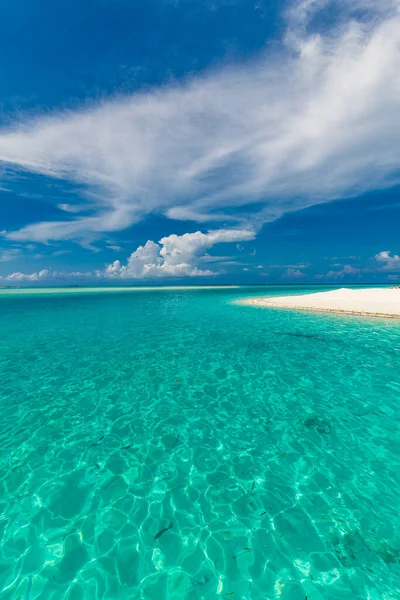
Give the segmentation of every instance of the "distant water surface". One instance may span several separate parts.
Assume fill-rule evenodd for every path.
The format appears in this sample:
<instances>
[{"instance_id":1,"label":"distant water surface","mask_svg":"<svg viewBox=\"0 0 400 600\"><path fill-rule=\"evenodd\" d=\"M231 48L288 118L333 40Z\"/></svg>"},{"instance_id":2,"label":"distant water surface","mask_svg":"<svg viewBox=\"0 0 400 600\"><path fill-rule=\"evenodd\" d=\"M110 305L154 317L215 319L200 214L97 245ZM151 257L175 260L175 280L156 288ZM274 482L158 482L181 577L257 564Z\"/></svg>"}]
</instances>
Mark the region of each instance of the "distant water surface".
<instances>
[{"instance_id":1,"label":"distant water surface","mask_svg":"<svg viewBox=\"0 0 400 600\"><path fill-rule=\"evenodd\" d=\"M0 600L66 599L173 600L261 599L302 600L398 600L400 596L400 322L242 306L233 301L248 295L303 293L317 288L244 288L143 290L139 293L25 293L0 292L0 465Z\"/></svg>"}]
</instances>

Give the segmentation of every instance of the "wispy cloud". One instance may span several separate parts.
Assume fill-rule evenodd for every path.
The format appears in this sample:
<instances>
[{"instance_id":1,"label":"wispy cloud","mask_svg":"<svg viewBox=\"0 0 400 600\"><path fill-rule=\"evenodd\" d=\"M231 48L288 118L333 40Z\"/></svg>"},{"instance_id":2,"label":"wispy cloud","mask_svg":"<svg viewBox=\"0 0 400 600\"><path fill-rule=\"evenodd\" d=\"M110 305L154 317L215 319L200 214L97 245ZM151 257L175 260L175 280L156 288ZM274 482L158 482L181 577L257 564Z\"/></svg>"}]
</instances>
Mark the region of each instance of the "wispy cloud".
<instances>
[{"instance_id":1,"label":"wispy cloud","mask_svg":"<svg viewBox=\"0 0 400 600\"><path fill-rule=\"evenodd\" d=\"M282 268L289 269L303 269L308 267L311 266L311 263L298 263L296 264L268 264L268 268L279 269L284 269Z\"/></svg>"},{"instance_id":2,"label":"wispy cloud","mask_svg":"<svg viewBox=\"0 0 400 600\"><path fill-rule=\"evenodd\" d=\"M98 278L106 278L141 279L198 276L208 276L217 275L216 271L201 268L200 263L209 257L204 256L206 251L218 243L229 243L253 240L255 236L254 232L247 230L218 230L205 233L199 231L178 236L174 234L162 238L158 244L149 239L144 246L139 246L131 255L125 265L118 260L95 272Z\"/></svg>"},{"instance_id":3,"label":"wispy cloud","mask_svg":"<svg viewBox=\"0 0 400 600\"><path fill-rule=\"evenodd\" d=\"M21 250L17 248L10 248L12 249L7 249L1 250L0 248L0 262L8 262L13 260L21 255Z\"/></svg>"},{"instance_id":4,"label":"wispy cloud","mask_svg":"<svg viewBox=\"0 0 400 600\"><path fill-rule=\"evenodd\" d=\"M55 257L56 257L71 253L73 251L69 250L60 250L52 253L52 256Z\"/></svg>"},{"instance_id":5,"label":"wispy cloud","mask_svg":"<svg viewBox=\"0 0 400 600\"><path fill-rule=\"evenodd\" d=\"M400 149L400 19L397 1L373 3L368 0L349 2L341 1L342 15L339 28L322 34L308 33L308 22L328 1L302 0L290 14L286 40L292 49L283 46L280 54L267 54L256 62L212 72L184 83L107 101L91 108L26 119L0 132L0 160L21 169L72 182L87 189L86 203L80 207L61 204L66 220L31 224L17 231L5 233L10 239L40 241L71 239L92 240L108 232L122 230L150 213L160 213L174 219L190 219L200 222L219 221L258 225L288 212L333 199L358 194L368 189L389 186L399 181L398 160ZM363 20L355 20L361 9ZM254 214L254 203L260 207Z\"/></svg>"},{"instance_id":6,"label":"wispy cloud","mask_svg":"<svg viewBox=\"0 0 400 600\"><path fill-rule=\"evenodd\" d=\"M330 279L341 279L346 276L357 276L361 273L361 269L348 264L343 265L341 269L331 270L325 275L325 278ZM341 266L340 264L335 266Z\"/></svg>"},{"instance_id":7,"label":"wispy cloud","mask_svg":"<svg viewBox=\"0 0 400 600\"><path fill-rule=\"evenodd\" d=\"M303 272L298 269L291 268L289 267L282 275L281 277L285 279L298 279L304 277L305 275Z\"/></svg>"},{"instance_id":8,"label":"wispy cloud","mask_svg":"<svg viewBox=\"0 0 400 600\"><path fill-rule=\"evenodd\" d=\"M112 251L118 252L122 251L122 250L121 246L112 244L113 245L107 245L106 248L109 249L114 250Z\"/></svg>"}]
</instances>

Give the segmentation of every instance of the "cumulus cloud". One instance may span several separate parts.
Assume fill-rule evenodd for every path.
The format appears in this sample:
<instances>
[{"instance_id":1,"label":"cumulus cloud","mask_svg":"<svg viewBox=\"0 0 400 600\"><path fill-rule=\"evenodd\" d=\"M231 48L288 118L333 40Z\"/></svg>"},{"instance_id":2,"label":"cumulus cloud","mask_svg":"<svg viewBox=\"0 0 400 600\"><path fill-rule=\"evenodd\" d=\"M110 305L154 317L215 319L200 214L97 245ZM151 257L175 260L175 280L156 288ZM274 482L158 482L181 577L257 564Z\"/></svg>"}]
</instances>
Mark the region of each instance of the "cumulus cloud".
<instances>
[{"instance_id":1,"label":"cumulus cloud","mask_svg":"<svg viewBox=\"0 0 400 600\"><path fill-rule=\"evenodd\" d=\"M10 281L18 281L16 282L25 281L37 281L43 279L47 279L49 275L49 270L43 268L43 270L29 274L18 272L13 273L4 278Z\"/></svg>"},{"instance_id":2,"label":"cumulus cloud","mask_svg":"<svg viewBox=\"0 0 400 600\"><path fill-rule=\"evenodd\" d=\"M92 276L92 273L88 272L71 272L57 271L49 269L44 269L37 272L29 273L15 272L4 277L0 277L0 279L13 282L21 282L26 281L31 282L35 281L58 280L81 278L88 278Z\"/></svg>"},{"instance_id":3,"label":"cumulus cloud","mask_svg":"<svg viewBox=\"0 0 400 600\"><path fill-rule=\"evenodd\" d=\"M255 62L214 71L178 84L103 102L91 108L29 118L2 129L0 133L0 160L15 168L69 181L87 189L87 200L82 207L61 204L65 220L36 223L6 234L10 239L40 241L71 239L93 239L112 231L122 230L150 213L162 214L174 219L190 219L200 222L236 220L238 228L251 221L255 227L287 212L334 199L359 194L368 189L389 186L399 181L398 159L400 150L400 21L398 0L339 2L342 16L338 28L320 34L310 31L308 24L328 1L304 0L293 5L286 38L291 40L290 47L282 45L280 54L267 54Z\"/></svg>"},{"instance_id":4,"label":"cumulus cloud","mask_svg":"<svg viewBox=\"0 0 400 600\"><path fill-rule=\"evenodd\" d=\"M380 270L384 270L391 271L400 270L400 255L393 254L389 251L382 251L374 256L375 260L380 263L384 263Z\"/></svg>"},{"instance_id":5,"label":"cumulus cloud","mask_svg":"<svg viewBox=\"0 0 400 600\"><path fill-rule=\"evenodd\" d=\"M205 252L218 243L228 243L253 240L255 236L254 232L247 230L217 230L204 233L199 231L179 236L175 234L161 238L158 244L149 239L144 246L139 246L131 255L125 265L118 260L106 265L105 269L96 271L97 278L106 278L143 279L169 277L204 276L210 276L218 273L198 266L205 259L209 262L209 255L205 256Z\"/></svg>"}]
</instances>

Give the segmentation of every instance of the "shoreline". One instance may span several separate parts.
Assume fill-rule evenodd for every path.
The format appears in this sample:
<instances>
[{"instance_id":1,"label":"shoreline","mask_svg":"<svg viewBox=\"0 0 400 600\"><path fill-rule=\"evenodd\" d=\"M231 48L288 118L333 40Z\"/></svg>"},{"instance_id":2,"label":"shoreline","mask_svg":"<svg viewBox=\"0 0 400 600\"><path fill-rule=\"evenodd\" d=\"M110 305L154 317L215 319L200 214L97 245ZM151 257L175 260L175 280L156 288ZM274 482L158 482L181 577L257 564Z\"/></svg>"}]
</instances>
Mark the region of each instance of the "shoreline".
<instances>
[{"instance_id":1,"label":"shoreline","mask_svg":"<svg viewBox=\"0 0 400 600\"><path fill-rule=\"evenodd\" d=\"M400 319L400 288L375 288L357 289L341 288L337 290L313 293L301 295L258 297L249 298L238 301L239 304L267 308L279 308L297 310L366 317Z\"/></svg>"}]
</instances>

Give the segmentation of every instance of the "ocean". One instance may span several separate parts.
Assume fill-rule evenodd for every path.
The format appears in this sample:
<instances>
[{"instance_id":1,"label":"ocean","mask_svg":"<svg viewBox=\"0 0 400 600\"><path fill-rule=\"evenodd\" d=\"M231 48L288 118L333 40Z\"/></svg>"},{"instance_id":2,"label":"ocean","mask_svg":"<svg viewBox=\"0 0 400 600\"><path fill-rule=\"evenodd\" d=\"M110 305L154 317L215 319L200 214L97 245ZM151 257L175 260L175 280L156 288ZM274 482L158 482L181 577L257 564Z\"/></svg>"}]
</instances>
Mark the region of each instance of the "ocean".
<instances>
[{"instance_id":1,"label":"ocean","mask_svg":"<svg viewBox=\"0 0 400 600\"><path fill-rule=\"evenodd\" d=\"M245 296L315 291L316 287L260 287L176 289L6 291L0 290L0 467L0 599L117 600L243 599L261 600L398 600L400 596L400 321L243 306L235 302Z\"/></svg>"}]
</instances>

